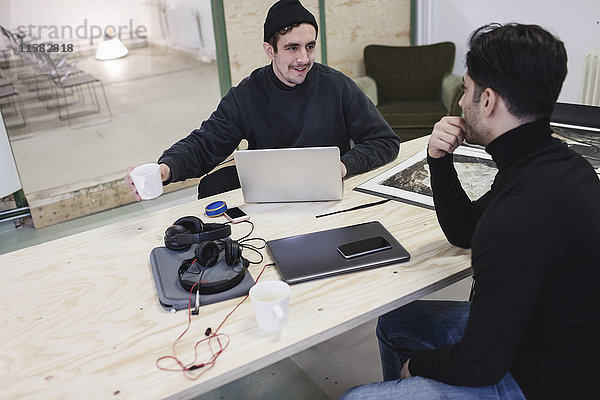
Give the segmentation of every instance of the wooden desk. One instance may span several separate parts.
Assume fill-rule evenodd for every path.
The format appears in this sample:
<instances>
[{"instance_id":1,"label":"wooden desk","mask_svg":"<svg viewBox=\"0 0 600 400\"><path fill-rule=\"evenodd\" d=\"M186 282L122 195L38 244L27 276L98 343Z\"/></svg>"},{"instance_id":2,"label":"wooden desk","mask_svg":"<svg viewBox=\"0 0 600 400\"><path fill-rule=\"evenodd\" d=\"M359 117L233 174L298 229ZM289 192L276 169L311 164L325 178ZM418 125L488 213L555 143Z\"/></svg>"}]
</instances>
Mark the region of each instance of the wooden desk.
<instances>
[{"instance_id":1,"label":"wooden desk","mask_svg":"<svg viewBox=\"0 0 600 400\"><path fill-rule=\"evenodd\" d=\"M272 239L378 219L412 254L411 262L291 286L290 324L280 333L266 334L256 327L251 303L247 301L231 316L221 330L231 337L231 343L211 370L195 381L188 380L180 373L160 371L155 365L157 358L170 354L172 343L184 329L188 318L186 312L170 313L159 306L149 265L149 252L161 245L165 228L184 214L200 216L209 200L197 201L0 256L0 314L2 319L0 335L0 398L33 398L54 399L77 398L122 399L188 398L213 389L335 336L424 295L435 291L470 275L470 252L450 245L441 231L433 211L392 201L383 205L316 219L315 215L376 201L376 197L353 191L354 187L388 167L347 179L343 201L290 204L247 204L243 206L256 225L254 236ZM194 342L203 336L206 327L215 328L240 300L234 299L201 308L200 315L194 318L190 329L178 346L178 353L185 361L191 361ZM425 146L426 138L403 144L398 162L410 157ZM231 206L242 204L241 192L237 190L220 196ZM234 225L232 238L238 238L248 231L246 224ZM261 279L280 279L276 268L268 268ZM208 359L207 347L201 346L200 360ZM255 278L263 265L250 268Z\"/></svg>"}]
</instances>

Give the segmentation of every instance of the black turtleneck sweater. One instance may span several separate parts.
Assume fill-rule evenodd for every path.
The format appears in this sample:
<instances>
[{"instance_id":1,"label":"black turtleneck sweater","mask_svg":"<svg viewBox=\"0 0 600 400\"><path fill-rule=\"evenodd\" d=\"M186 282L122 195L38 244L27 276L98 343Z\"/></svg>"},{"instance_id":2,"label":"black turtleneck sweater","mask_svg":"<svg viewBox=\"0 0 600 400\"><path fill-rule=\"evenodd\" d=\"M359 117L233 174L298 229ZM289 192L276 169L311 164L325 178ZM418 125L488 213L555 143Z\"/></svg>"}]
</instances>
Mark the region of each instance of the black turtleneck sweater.
<instances>
[{"instance_id":1,"label":"black turtleneck sweater","mask_svg":"<svg viewBox=\"0 0 600 400\"><path fill-rule=\"evenodd\" d=\"M177 142L162 154L158 162L168 164L171 170L171 178L167 183L201 176L209 172L234 151L242 139L247 139L249 149L322 146L337 146L340 150L341 160L347 168L349 175L365 172L395 159L399 151L400 141L373 104L351 79L331 68L315 62L303 83L292 87L287 86L276 77L270 65L255 70L236 87L230 89L222 99L215 112L187 137ZM351 149L351 139L354 145Z\"/></svg>"},{"instance_id":2,"label":"black turtleneck sweater","mask_svg":"<svg viewBox=\"0 0 600 400\"><path fill-rule=\"evenodd\" d=\"M600 226L600 181L590 164L559 141L551 137L548 123L543 120L523 125L498 137L486 149L496 163L499 171L489 192L472 203L462 189L452 162L452 155L428 160L436 210L441 227L451 243L463 247L471 247L475 288L468 321L462 340L446 348L414 353L409 365L410 373L459 386L483 386L495 384L510 370L527 398L600 399Z\"/></svg>"}]
</instances>

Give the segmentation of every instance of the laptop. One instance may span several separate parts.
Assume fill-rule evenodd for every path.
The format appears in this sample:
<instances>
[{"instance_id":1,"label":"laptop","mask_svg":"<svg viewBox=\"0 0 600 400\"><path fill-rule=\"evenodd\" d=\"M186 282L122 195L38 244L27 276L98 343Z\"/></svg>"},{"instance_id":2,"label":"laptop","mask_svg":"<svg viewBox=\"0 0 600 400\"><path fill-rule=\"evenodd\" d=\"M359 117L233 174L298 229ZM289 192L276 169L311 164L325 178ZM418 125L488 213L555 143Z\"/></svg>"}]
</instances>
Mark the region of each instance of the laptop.
<instances>
[{"instance_id":1,"label":"laptop","mask_svg":"<svg viewBox=\"0 0 600 400\"><path fill-rule=\"evenodd\" d=\"M343 195L339 147L306 147L304 148L292 148L249 150L234 151L234 158L245 203L318 201L341 200Z\"/></svg>"},{"instance_id":2,"label":"laptop","mask_svg":"<svg viewBox=\"0 0 600 400\"><path fill-rule=\"evenodd\" d=\"M600 132L600 107L587 105L557 102L554 109L549 123L554 126L569 128L581 129L594 132Z\"/></svg>"},{"instance_id":3,"label":"laptop","mask_svg":"<svg viewBox=\"0 0 600 400\"><path fill-rule=\"evenodd\" d=\"M411 258L409 253L379 221L373 221L365 223L283 238L267 241L267 247L283 280L291 284L353 272L407 261ZM364 251L353 256L344 256L343 248L354 243L363 243L368 242L372 239L382 239L387 245L373 251Z\"/></svg>"},{"instance_id":4,"label":"laptop","mask_svg":"<svg viewBox=\"0 0 600 400\"><path fill-rule=\"evenodd\" d=\"M555 106L550 122L551 127L555 134L561 137L571 149L578 153L590 163L600 178L600 107L594 106L565 103L558 102Z\"/></svg>"}]
</instances>

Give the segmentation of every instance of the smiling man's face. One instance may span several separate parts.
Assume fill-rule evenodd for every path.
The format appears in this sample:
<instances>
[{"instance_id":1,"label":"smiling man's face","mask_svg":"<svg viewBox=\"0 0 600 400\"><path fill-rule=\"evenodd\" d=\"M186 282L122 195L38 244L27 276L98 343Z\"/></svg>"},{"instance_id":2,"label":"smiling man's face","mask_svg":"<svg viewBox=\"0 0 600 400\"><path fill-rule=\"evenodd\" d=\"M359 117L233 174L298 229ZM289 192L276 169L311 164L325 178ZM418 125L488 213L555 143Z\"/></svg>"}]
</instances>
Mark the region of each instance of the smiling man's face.
<instances>
[{"instance_id":1,"label":"smiling man's face","mask_svg":"<svg viewBox=\"0 0 600 400\"><path fill-rule=\"evenodd\" d=\"M277 51L269 44L265 42L265 50L268 57L272 60L274 73L282 82L291 87L303 83L309 71L312 67L314 63L316 55L315 49L316 43L316 29L310 24L304 23L292 29L284 35L280 36L277 43Z\"/></svg>"}]
</instances>

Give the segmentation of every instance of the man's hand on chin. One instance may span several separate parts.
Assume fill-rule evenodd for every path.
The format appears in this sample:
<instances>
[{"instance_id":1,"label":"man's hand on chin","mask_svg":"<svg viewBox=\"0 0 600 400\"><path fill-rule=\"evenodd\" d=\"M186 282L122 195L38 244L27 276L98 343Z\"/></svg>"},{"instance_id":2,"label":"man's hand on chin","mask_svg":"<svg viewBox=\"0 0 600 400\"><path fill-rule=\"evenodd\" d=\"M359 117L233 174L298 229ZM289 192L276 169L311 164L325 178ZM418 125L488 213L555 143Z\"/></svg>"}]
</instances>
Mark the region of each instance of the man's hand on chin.
<instances>
[{"instance_id":1,"label":"man's hand on chin","mask_svg":"<svg viewBox=\"0 0 600 400\"><path fill-rule=\"evenodd\" d=\"M446 116L436 123L433 130L428 143L428 153L431 158L440 158L449 153L453 153L456 148L461 145L464 140L465 133L467 128L465 121L461 117L451 116Z\"/></svg>"}]
</instances>

